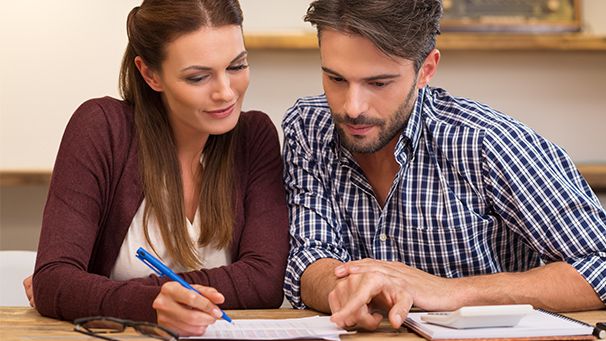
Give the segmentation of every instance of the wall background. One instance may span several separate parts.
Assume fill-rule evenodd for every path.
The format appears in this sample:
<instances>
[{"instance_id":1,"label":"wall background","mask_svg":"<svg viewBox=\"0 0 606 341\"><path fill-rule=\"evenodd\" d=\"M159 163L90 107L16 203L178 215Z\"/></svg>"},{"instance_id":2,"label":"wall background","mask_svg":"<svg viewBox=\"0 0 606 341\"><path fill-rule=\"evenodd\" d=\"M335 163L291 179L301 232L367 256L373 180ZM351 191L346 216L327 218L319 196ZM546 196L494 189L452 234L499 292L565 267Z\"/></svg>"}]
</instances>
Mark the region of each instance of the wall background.
<instances>
[{"instance_id":1,"label":"wall background","mask_svg":"<svg viewBox=\"0 0 606 341\"><path fill-rule=\"evenodd\" d=\"M74 110L85 100L106 95L118 97L117 78L122 53L126 44L125 19L131 8L139 4L141 0L0 0L0 121L0 170L51 170L64 127ZM443 87L453 94L479 100L528 124L544 136L565 148L576 163L606 163L606 74L606 52L518 51L442 51L442 60L432 85ZM253 50L249 51L251 82L244 105L244 109L259 109L267 112L278 127L285 111L297 98L322 93L319 51L277 50ZM0 192L0 249L36 249L41 217L48 186L1 187ZM314 30L301 21L310 0L241 0L245 18L244 31L271 31ZM586 33L606 35L606 0L583 0L583 27Z\"/></svg>"}]
</instances>

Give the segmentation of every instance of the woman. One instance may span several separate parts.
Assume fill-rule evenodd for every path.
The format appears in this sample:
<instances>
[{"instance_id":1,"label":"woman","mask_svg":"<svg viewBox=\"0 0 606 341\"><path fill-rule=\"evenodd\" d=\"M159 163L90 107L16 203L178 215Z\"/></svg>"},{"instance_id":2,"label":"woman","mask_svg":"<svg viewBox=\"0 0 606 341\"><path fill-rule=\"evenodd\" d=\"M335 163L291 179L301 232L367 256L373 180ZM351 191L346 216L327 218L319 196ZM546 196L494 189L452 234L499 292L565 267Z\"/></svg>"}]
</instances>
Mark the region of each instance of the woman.
<instances>
[{"instance_id":1,"label":"woman","mask_svg":"<svg viewBox=\"0 0 606 341\"><path fill-rule=\"evenodd\" d=\"M32 291L28 295L41 315L67 320L97 315L156 322L183 335L203 334L207 326L221 316L219 308L278 308L282 302L282 286L288 249L288 224L277 131L266 114L253 111L241 112L243 97L249 83L247 55L243 42L241 10L237 0L146 0L129 14L127 28L129 43L124 56L120 77L122 101L108 97L87 101L75 112L66 129L56 161L44 214ZM152 252L201 292L203 296L157 276L134 255L141 246Z\"/></svg>"}]
</instances>

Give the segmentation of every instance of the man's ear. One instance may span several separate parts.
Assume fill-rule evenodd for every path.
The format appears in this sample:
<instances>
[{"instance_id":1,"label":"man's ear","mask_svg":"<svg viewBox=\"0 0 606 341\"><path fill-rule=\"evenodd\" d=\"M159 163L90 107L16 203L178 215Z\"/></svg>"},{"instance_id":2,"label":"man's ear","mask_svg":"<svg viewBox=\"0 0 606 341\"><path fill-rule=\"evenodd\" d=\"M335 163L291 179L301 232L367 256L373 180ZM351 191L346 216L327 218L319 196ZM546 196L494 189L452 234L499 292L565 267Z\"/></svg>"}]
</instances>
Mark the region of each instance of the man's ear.
<instances>
[{"instance_id":1,"label":"man's ear","mask_svg":"<svg viewBox=\"0 0 606 341\"><path fill-rule=\"evenodd\" d=\"M417 84L417 88L420 89L424 87L428 84L435 74L437 70L438 65L440 58L440 54L439 50L435 49L430 53L421 67L418 74Z\"/></svg>"},{"instance_id":2,"label":"man's ear","mask_svg":"<svg viewBox=\"0 0 606 341\"><path fill-rule=\"evenodd\" d=\"M140 56L136 56L135 59L135 64L140 73L146 82L154 91L160 92L164 91L158 75L156 72L149 68Z\"/></svg>"}]
</instances>

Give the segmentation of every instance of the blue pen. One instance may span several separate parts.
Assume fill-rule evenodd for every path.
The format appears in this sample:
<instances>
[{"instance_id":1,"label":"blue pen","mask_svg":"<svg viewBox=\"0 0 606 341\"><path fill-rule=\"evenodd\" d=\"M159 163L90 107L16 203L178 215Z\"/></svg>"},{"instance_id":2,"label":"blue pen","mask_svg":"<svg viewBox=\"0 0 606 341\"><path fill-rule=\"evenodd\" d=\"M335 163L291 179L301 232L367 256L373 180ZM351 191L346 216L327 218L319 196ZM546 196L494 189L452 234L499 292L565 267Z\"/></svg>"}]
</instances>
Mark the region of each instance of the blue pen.
<instances>
[{"instance_id":1,"label":"blue pen","mask_svg":"<svg viewBox=\"0 0 606 341\"><path fill-rule=\"evenodd\" d=\"M167 277L174 281L178 282L184 287L188 289L192 290L203 296L203 295L188 283L175 273L168 267L141 247L137 251L136 256L153 270L161 277ZM230 323L233 321L219 308L222 313L222 318Z\"/></svg>"}]
</instances>

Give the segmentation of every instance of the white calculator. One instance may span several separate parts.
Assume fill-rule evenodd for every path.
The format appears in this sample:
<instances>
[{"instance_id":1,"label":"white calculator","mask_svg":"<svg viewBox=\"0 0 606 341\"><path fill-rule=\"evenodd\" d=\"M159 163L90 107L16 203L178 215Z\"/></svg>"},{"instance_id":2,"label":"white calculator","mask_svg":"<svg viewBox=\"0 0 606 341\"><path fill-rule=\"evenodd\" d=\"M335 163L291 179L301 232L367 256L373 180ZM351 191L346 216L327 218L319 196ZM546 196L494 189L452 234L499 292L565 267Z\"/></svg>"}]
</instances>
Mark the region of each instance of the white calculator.
<instances>
[{"instance_id":1,"label":"white calculator","mask_svg":"<svg viewBox=\"0 0 606 341\"><path fill-rule=\"evenodd\" d=\"M520 304L522 305L502 305L480 306L472 306L464 307L452 312L432 312L421 316L421 320L430 323L442 326L459 329L472 328L505 327L512 327L518 324L523 317L533 311L532 305Z\"/></svg>"}]
</instances>

